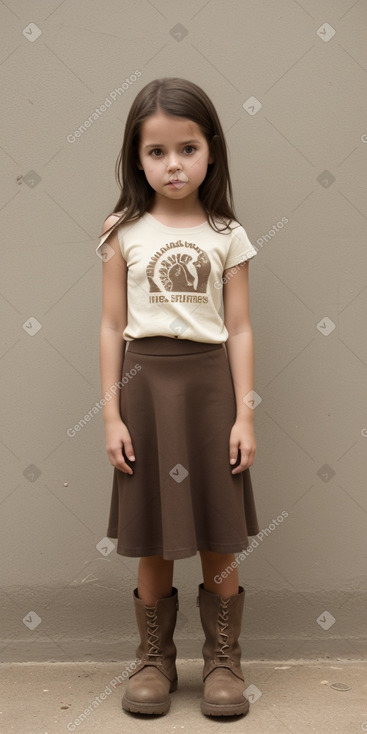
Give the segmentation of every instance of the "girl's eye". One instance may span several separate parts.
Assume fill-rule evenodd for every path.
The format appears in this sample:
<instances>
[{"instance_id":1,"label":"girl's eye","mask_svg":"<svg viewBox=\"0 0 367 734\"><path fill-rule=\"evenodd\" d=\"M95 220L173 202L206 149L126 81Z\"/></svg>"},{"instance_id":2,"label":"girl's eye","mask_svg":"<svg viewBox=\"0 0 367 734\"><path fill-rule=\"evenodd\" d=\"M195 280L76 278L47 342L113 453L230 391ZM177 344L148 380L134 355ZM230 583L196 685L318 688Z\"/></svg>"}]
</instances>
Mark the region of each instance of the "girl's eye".
<instances>
[{"instance_id":1,"label":"girl's eye","mask_svg":"<svg viewBox=\"0 0 367 734\"><path fill-rule=\"evenodd\" d=\"M152 149L149 154L153 157L159 157L163 154L162 153L161 149L157 148L156 149ZM195 147L191 145L186 145L183 150L186 154L190 155L195 151Z\"/></svg>"}]
</instances>

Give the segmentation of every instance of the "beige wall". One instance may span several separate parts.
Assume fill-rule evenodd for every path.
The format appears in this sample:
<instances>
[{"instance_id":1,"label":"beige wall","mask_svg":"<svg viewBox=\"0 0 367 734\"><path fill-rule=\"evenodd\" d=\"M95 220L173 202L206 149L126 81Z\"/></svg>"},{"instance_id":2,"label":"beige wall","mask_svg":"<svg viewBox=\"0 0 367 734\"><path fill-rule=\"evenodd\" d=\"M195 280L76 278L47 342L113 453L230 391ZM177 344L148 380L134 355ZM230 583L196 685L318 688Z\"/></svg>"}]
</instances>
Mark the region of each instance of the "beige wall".
<instances>
[{"instance_id":1,"label":"beige wall","mask_svg":"<svg viewBox=\"0 0 367 734\"><path fill-rule=\"evenodd\" d=\"M101 307L101 262L95 253L102 222L119 198L113 169L121 145L126 115L135 95L148 81L161 76L183 76L203 86L218 109L228 143L237 214L259 254L250 263L251 312L255 341L255 388L261 399L254 415L258 448L252 475L261 529L266 529L283 510L289 517L268 532L238 569L248 595L242 645L248 658L306 657L332 654L357 658L365 654L366 554L366 469L367 423L366 370L367 249L366 168L367 149L366 58L367 6L363 1L224 0L79 2L15 2L1 5L2 138L1 217L2 241L1 293L3 333L1 350L2 406L1 456L3 469L0 503L2 641L0 660L118 659L133 654L135 629L131 596L136 580L137 560L99 552L96 546L105 537L113 471L105 451L101 412L72 437L66 434L101 399L98 348ZM201 581L199 557L175 563L175 583L182 597L177 633L179 655L200 656L202 639L195 602L197 584ZM73 134L108 98L110 104L78 138ZM114 91L138 70L142 74L120 94ZM251 115L250 98L260 101L261 108Z\"/></svg>"}]
</instances>

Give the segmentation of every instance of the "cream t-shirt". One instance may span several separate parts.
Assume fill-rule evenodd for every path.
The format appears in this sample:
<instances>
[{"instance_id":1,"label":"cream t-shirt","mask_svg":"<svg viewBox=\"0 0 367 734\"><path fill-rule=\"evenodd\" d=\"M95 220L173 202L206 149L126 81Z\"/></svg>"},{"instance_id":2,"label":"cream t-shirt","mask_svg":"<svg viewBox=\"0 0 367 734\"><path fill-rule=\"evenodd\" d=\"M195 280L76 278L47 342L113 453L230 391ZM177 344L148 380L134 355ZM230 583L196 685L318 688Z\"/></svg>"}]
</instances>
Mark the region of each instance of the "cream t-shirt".
<instances>
[{"instance_id":1,"label":"cream t-shirt","mask_svg":"<svg viewBox=\"0 0 367 734\"><path fill-rule=\"evenodd\" d=\"M221 234L214 231L207 222L193 227L171 227L163 224L147 211L139 220L118 225L117 232L121 253L127 264L127 301L128 307L127 324L122 337L128 341L141 337L164 336L209 343L224 343L228 337L228 332L224 324L222 291L225 280L233 276L236 270L224 276L223 271L247 260L257 254L244 229L238 222L231 222L232 231ZM105 241L111 232L101 236L96 252L104 261L114 253Z\"/></svg>"}]
</instances>

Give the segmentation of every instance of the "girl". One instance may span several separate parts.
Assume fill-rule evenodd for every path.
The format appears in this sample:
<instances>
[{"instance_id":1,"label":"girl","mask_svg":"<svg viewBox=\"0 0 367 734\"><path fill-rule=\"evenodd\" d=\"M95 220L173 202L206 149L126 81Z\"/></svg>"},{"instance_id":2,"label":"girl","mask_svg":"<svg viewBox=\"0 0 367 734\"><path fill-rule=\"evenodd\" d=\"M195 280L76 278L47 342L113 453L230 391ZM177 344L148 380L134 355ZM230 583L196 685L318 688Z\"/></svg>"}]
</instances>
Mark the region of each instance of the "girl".
<instances>
[{"instance_id":1,"label":"girl","mask_svg":"<svg viewBox=\"0 0 367 734\"><path fill-rule=\"evenodd\" d=\"M173 638L178 606L178 591L172 586L174 561L200 553L203 577L198 596L201 622L205 636L202 711L206 715L246 714L250 706L245 696L239 641L245 593L239 582L235 553L248 546L248 537L259 532L249 468L255 458L254 412L250 403L253 389L253 339L249 313L248 260L257 253L235 216L224 135L212 102L200 87L181 78L164 78L151 81L138 94L128 114L122 148L115 168L122 193L112 214L105 220L97 251L103 261L103 306L100 336L100 360L102 391L109 394L103 409L107 453L114 472L107 537L117 538L117 554L140 557L137 584L133 597L140 640L137 650L138 664L131 674L121 706L128 711L145 714L166 714L170 705L169 693L177 689L176 650Z\"/></svg>"}]
</instances>

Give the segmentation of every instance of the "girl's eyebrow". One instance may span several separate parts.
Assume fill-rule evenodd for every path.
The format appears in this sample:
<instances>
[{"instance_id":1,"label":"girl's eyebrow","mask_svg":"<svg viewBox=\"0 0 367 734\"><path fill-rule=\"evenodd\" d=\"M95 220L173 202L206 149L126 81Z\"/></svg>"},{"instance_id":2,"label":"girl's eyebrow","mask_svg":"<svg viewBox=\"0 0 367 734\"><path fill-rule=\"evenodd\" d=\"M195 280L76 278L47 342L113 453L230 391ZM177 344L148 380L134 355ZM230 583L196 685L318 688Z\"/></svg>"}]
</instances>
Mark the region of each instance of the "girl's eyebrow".
<instances>
[{"instance_id":1,"label":"girl's eyebrow","mask_svg":"<svg viewBox=\"0 0 367 734\"><path fill-rule=\"evenodd\" d=\"M178 145L182 146L183 145L187 145L193 143L195 143L199 144L200 142L201 141L194 139L190 139L192 140L189 140L178 143ZM159 148L164 147L164 144L148 144L143 147L147 148L151 147L154 148Z\"/></svg>"}]
</instances>

